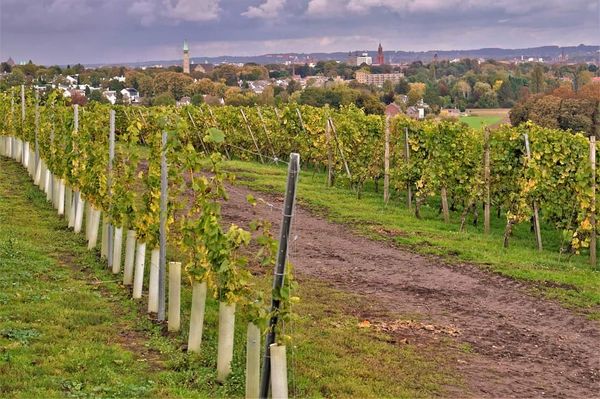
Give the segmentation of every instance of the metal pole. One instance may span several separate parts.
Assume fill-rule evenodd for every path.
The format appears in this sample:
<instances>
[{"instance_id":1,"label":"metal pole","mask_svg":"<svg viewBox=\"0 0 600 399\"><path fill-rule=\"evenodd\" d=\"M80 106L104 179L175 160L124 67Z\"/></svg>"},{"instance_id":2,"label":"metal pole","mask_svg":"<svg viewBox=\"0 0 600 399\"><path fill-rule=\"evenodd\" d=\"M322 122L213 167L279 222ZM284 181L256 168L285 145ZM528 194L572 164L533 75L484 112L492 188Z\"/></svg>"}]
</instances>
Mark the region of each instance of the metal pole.
<instances>
[{"instance_id":1,"label":"metal pole","mask_svg":"<svg viewBox=\"0 0 600 399\"><path fill-rule=\"evenodd\" d=\"M290 156L287 181L282 224L280 235L276 266L274 271L273 292L279 291L283 285L284 281L289 236L293 214L296 193L296 189L299 172L299 154L293 152ZM269 391L270 377L270 345L275 342L275 329L278 320L277 313L280 306L280 300L273 297L271 304L271 310L272 316L269 323L269 329L266 338L262 369L260 392L260 398L266 399Z\"/></svg>"},{"instance_id":2,"label":"metal pole","mask_svg":"<svg viewBox=\"0 0 600 399\"><path fill-rule=\"evenodd\" d=\"M590 238L590 261L592 268L596 268L597 259L596 238L597 229L596 222L596 137L591 135L589 139L590 141L590 161L592 173L592 181L591 185L592 197L592 207L591 211L590 220L592 227Z\"/></svg>"},{"instance_id":3,"label":"metal pole","mask_svg":"<svg viewBox=\"0 0 600 399\"><path fill-rule=\"evenodd\" d=\"M26 115L25 104L25 86L23 85L21 85L21 106L22 122L26 121L25 120Z\"/></svg>"},{"instance_id":4,"label":"metal pole","mask_svg":"<svg viewBox=\"0 0 600 399\"><path fill-rule=\"evenodd\" d=\"M105 214L109 214L110 207L112 206L111 199L112 174L115 146L115 111L110 109L109 128L109 157L108 164L107 187L107 193L109 200L109 208ZM111 223L109 223L108 228L108 244L107 253L108 267L112 269L113 249L114 245L113 238L113 227Z\"/></svg>"},{"instance_id":5,"label":"metal pole","mask_svg":"<svg viewBox=\"0 0 600 399\"><path fill-rule=\"evenodd\" d=\"M24 163L25 155L25 151L23 150L25 141L24 133L25 125L26 114L25 93L25 85L21 85L21 133L23 134L22 141L22 147L21 162Z\"/></svg>"},{"instance_id":6,"label":"metal pole","mask_svg":"<svg viewBox=\"0 0 600 399\"><path fill-rule=\"evenodd\" d=\"M168 177L166 153L167 151L167 132L163 130L162 134L161 157L161 185L160 208L159 244L159 269L158 292L158 308L157 317L158 321L165 321L166 294L166 264L167 234L166 230L167 214L168 192Z\"/></svg>"},{"instance_id":7,"label":"metal pole","mask_svg":"<svg viewBox=\"0 0 600 399\"><path fill-rule=\"evenodd\" d=\"M36 90L35 94L36 98L35 111L35 170L37 174L37 170L40 158L39 155L39 143L38 139L39 127L39 94Z\"/></svg>"}]
</instances>

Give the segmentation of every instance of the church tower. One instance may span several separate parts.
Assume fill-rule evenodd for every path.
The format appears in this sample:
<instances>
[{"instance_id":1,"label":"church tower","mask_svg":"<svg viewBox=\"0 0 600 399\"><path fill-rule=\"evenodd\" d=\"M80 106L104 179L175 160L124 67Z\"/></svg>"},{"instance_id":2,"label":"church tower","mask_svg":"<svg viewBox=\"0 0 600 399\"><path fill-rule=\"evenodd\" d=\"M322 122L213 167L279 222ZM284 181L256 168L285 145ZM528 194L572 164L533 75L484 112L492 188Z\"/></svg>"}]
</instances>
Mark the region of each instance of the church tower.
<instances>
[{"instance_id":1,"label":"church tower","mask_svg":"<svg viewBox=\"0 0 600 399\"><path fill-rule=\"evenodd\" d=\"M188 45L187 40L184 40L183 49L183 73L188 74L190 73L190 62L189 49Z\"/></svg>"},{"instance_id":2,"label":"church tower","mask_svg":"<svg viewBox=\"0 0 600 399\"><path fill-rule=\"evenodd\" d=\"M385 62L384 57L383 49L381 43L379 43L377 58L377 64L380 65L384 65Z\"/></svg>"}]
</instances>

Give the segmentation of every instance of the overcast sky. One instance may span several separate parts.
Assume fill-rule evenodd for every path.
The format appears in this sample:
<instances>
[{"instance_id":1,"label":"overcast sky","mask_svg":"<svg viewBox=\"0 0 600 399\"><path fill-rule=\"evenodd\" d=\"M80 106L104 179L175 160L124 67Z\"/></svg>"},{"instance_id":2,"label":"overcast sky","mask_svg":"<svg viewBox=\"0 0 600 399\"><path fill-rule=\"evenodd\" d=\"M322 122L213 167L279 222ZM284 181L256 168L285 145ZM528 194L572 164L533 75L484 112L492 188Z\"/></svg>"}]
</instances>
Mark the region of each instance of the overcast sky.
<instances>
[{"instance_id":1,"label":"overcast sky","mask_svg":"<svg viewBox=\"0 0 600 399\"><path fill-rule=\"evenodd\" d=\"M324 52L375 49L380 41L386 50L442 50L490 47L518 48L545 45L561 45L596 44L600 43L600 0L190 0L0 0L0 60L5 60L10 56L17 61L32 59L36 63L49 64L126 62L175 59L180 57L183 39L188 38L192 57L227 55L252 55L289 52Z\"/></svg>"}]
</instances>

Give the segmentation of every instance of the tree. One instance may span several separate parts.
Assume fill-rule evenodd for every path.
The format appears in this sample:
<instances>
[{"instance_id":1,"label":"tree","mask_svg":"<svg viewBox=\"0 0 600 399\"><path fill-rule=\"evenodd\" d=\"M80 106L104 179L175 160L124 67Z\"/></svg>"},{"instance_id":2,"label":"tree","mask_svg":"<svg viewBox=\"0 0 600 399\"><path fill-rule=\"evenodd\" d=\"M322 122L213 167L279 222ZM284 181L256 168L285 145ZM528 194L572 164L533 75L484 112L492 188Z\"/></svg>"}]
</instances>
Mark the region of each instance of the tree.
<instances>
[{"instance_id":1,"label":"tree","mask_svg":"<svg viewBox=\"0 0 600 399\"><path fill-rule=\"evenodd\" d=\"M71 99L71 104L75 105L76 104L82 106L86 105L87 101L87 98L82 94L74 90L71 94L70 101Z\"/></svg>"},{"instance_id":2,"label":"tree","mask_svg":"<svg viewBox=\"0 0 600 399\"><path fill-rule=\"evenodd\" d=\"M531 74L531 83L530 87L532 93L536 94L542 92L544 88L544 72L543 68L540 64L536 64Z\"/></svg>"},{"instance_id":3,"label":"tree","mask_svg":"<svg viewBox=\"0 0 600 399\"><path fill-rule=\"evenodd\" d=\"M560 128L558 118L561 105L561 99L558 97L549 95L548 95L534 99L532 104L528 116L530 120L539 125L552 128Z\"/></svg>"},{"instance_id":4,"label":"tree","mask_svg":"<svg viewBox=\"0 0 600 399\"><path fill-rule=\"evenodd\" d=\"M263 105L274 105L275 101L275 92L273 86L270 86L270 85L265 87L262 93L258 95L258 104Z\"/></svg>"},{"instance_id":5,"label":"tree","mask_svg":"<svg viewBox=\"0 0 600 399\"><path fill-rule=\"evenodd\" d=\"M406 94L408 93L410 89L410 85L409 84L405 79L401 79L395 86L394 89L397 94Z\"/></svg>"},{"instance_id":6,"label":"tree","mask_svg":"<svg viewBox=\"0 0 600 399\"><path fill-rule=\"evenodd\" d=\"M174 99L178 100L182 97L187 94L186 88L194 81L191 77L185 74L176 72L164 72L156 75L154 82L154 92L163 93L167 92L171 94Z\"/></svg>"},{"instance_id":7,"label":"tree","mask_svg":"<svg viewBox=\"0 0 600 399\"><path fill-rule=\"evenodd\" d=\"M2 62L0 68L0 72L12 73L12 69L11 65L6 62Z\"/></svg>"},{"instance_id":8,"label":"tree","mask_svg":"<svg viewBox=\"0 0 600 399\"><path fill-rule=\"evenodd\" d=\"M227 65L222 65L215 68L212 73L213 80L217 81L222 80L228 86L238 86L238 82L239 68L234 65L225 64Z\"/></svg>"},{"instance_id":9,"label":"tree","mask_svg":"<svg viewBox=\"0 0 600 399\"><path fill-rule=\"evenodd\" d=\"M465 99L468 97L471 91L471 87L468 82L467 82L463 80L458 80L455 84L453 88L453 93L454 91L455 96L460 96Z\"/></svg>"},{"instance_id":10,"label":"tree","mask_svg":"<svg viewBox=\"0 0 600 399\"><path fill-rule=\"evenodd\" d=\"M595 101L600 101L600 82L592 82L587 84L580 89L577 94L579 98L584 99Z\"/></svg>"},{"instance_id":11,"label":"tree","mask_svg":"<svg viewBox=\"0 0 600 399\"><path fill-rule=\"evenodd\" d=\"M125 88L125 85L121 82L115 79L111 79L108 83L108 89L114 91L119 92Z\"/></svg>"},{"instance_id":12,"label":"tree","mask_svg":"<svg viewBox=\"0 0 600 399\"><path fill-rule=\"evenodd\" d=\"M480 96L476 104L479 108L496 108L499 106L497 96L495 92L491 90L489 90Z\"/></svg>"},{"instance_id":13,"label":"tree","mask_svg":"<svg viewBox=\"0 0 600 399\"><path fill-rule=\"evenodd\" d=\"M559 125L561 129L570 129L576 132L585 132L592 135L593 116L595 109L593 101L571 98L562 100L558 117Z\"/></svg>"},{"instance_id":14,"label":"tree","mask_svg":"<svg viewBox=\"0 0 600 399\"><path fill-rule=\"evenodd\" d=\"M176 101L171 92L164 92L153 98L152 104L156 106L160 106L175 105Z\"/></svg>"},{"instance_id":15,"label":"tree","mask_svg":"<svg viewBox=\"0 0 600 399\"><path fill-rule=\"evenodd\" d=\"M362 92L357 98L355 102L356 105L364 110L366 114L374 114L383 115L385 108L384 106L375 95Z\"/></svg>"},{"instance_id":16,"label":"tree","mask_svg":"<svg viewBox=\"0 0 600 399\"><path fill-rule=\"evenodd\" d=\"M526 102L520 102L515 105L510 111L509 116L512 126L517 126L527 121L529 113L529 104Z\"/></svg>"},{"instance_id":17,"label":"tree","mask_svg":"<svg viewBox=\"0 0 600 399\"><path fill-rule=\"evenodd\" d=\"M590 71L586 70L580 70L575 76L575 78L573 82L575 92L578 92L580 88L591 82L593 75Z\"/></svg>"},{"instance_id":18,"label":"tree","mask_svg":"<svg viewBox=\"0 0 600 399\"><path fill-rule=\"evenodd\" d=\"M287 89L286 89L288 94L291 94L295 92L296 91L301 90L301 86L299 82L298 82L293 79L291 79L288 84Z\"/></svg>"},{"instance_id":19,"label":"tree","mask_svg":"<svg viewBox=\"0 0 600 399\"><path fill-rule=\"evenodd\" d=\"M425 93L426 87L425 83L422 83L418 82L416 83L410 83L410 89L408 95L408 105L412 105L416 104L419 100L423 99Z\"/></svg>"},{"instance_id":20,"label":"tree","mask_svg":"<svg viewBox=\"0 0 600 399\"><path fill-rule=\"evenodd\" d=\"M475 101L479 100L480 97L487 93L492 91L492 87L487 83L483 82L476 82L473 88L473 96Z\"/></svg>"},{"instance_id":21,"label":"tree","mask_svg":"<svg viewBox=\"0 0 600 399\"><path fill-rule=\"evenodd\" d=\"M191 98L191 104L197 106L202 105L200 104L204 103L204 97L202 94L198 93L196 94L194 94Z\"/></svg>"},{"instance_id":22,"label":"tree","mask_svg":"<svg viewBox=\"0 0 600 399\"><path fill-rule=\"evenodd\" d=\"M498 102L501 107L512 107L515 102L515 94L512 89L510 81L506 80L508 81L504 81L500 87L497 92Z\"/></svg>"},{"instance_id":23,"label":"tree","mask_svg":"<svg viewBox=\"0 0 600 399\"><path fill-rule=\"evenodd\" d=\"M91 91L88 97L88 101L91 102L97 102L104 103L108 103L108 99L105 98L102 94L100 90L95 90Z\"/></svg>"},{"instance_id":24,"label":"tree","mask_svg":"<svg viewBox=\"0 0 600 399\"><path fill-rule=\"evenodd\" d=\"M215 88L215 84L211 80L207 78L202 79L197 81L190 84L186 89L187 94L191 96L198 94L209 94L216 95Z\"/></svg>"},{"instance_id":25,"label":"tree","mask_svg":"<svg viewBox=\"0 0 600 399\"><path fill-rule=\"evenodd\" d=\"M256 104L257 98L252 91L243 91L236 87L230 87L226 92L224 98L226 104L234 106L251 106Z\"/></svg>"},{"instance_id":26,"label":"tree","mask_svg":"<svg viewBox=\"0 0 600 399\"><path fill-rule=\"evenodd\" d=\"M8 87L20 85L25 83L25 74L20 70L15 68L14 67L12 71L4 80Z\"/></svg>"},{"instance_id":27,"label":"tree","mask_svg":"<svg viewBox=\"0 0 600 399\"><path fill-rule=\"evenodd\" d=\"M268 79L269 73L267 69L263 66L255 64L245 64L240 73L239 79L243 80L252 81Z\"/></svg>"},{"instance_id":28,"label":"tree","mask_svg":"<svg viewBox=\"0 0 600 399\"><path fill-rule=\"evenodd\" d=\"M149 76L145 74L143 74L137 78L137 82L138 88L137 88L140 94L140 96L144 97L148 96L149 97L153 96L155 94L154 87L154 80Z\"/></svg>"},{"instance_id":29,"label":"tree","mask_svg":"<svg viewBox=\"0 0 600 399\"><path fill-rule=\"evenodd\" d=\"M384 93L382 97L382 100L386 105L391 103L395 101L395 95L394 91L389 91L391 92Z\"/></svg>"}]
</instances>

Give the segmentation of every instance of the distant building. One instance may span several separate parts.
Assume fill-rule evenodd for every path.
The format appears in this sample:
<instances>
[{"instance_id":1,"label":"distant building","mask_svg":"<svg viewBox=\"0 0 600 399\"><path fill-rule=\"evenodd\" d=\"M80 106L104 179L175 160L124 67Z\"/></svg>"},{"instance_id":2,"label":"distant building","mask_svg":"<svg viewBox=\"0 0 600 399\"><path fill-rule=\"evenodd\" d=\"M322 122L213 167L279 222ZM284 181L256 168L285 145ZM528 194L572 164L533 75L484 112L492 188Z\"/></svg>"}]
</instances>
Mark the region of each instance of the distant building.
<instances>
[{"instance_id":1,"label":"distant building","mask_svg":"<svg viewBox=\"0 0 600 399\"><path fill-rule=\"evenodd\" d=\"M190 105L191 103L191 98L188 96L184 96L178 101L177 101L176 105L179 106L183 106Z\"/></svg>"},{"instance_id":2,"label":"distant building","mask_svg":"<svg viewBox=\"0 0 600 399\"><path fill-rule=\"evenodd\" d=\"M140 98L139 96L139 92L134 88L126 88L121 90L121 93L123 97L123 101L130 104L134 103L138 103Z\"/></svg>"},{"instance_id":3,"label":"distant building","mask_svg":"<svg viewBox=\"0 0 600 399\"><path fill-rule=\"evenodd\" d=\"M408 107L406 112L407 116L408 116L414 119L423 119L424 117L424 108L415 106L412 106Z\"/></svg>"},{"instance_id":4,"label":"distant building","mask_svg":"<svg viewBox=\"0 0 600 399\"><path fill-rule=\"evenodd\" d=\"M9 57L7 61L6 62L10 67L14 67L16 65L14 59L13 61L12 57Z\"/></svg>"},{"instance_id":5,"label":"distant building","mask_svg":"<svg viewBox=\"0 0 600 399\"><path fill-rule=\"evenodd\" d=\"M379 43L378 51L377 56L377 60L376 64L379 65L384 65L385 63L384 55L383 50L381 43Z\"/></svg>"},{"instance_id":6,"label":"distant building","mask_svg":"<svg viewBox=\"0 0 600 399\"><path fill-rule=\"evenodd\" d=\"M184 40L183 49L183 73L188 74L190 74L190 62L189 49L188 45L187 40Z\"/></svg>"},{"instance_id":7,"label":"distant building","mask_svg":"<svg viewBox=\"0 0 600 399\"><path fill-rule=\"evenodd\" d=\"M352 54L353 53L349 53L349 55L347 63L350 65L355 66L359 66L363 64L372 65L372 58L366 52L360 54L356 53Z\"/></svg>"},{"instance_id":8,"label":"distant building","mask_svg":"<svg viewBox=\"0 0 600 399\"><path fill-rule=\"evenodd\" d=\"M453 117L459 117L461 114L460 110L456 108L446 108L448 109L444 109L440 110L440 116Z\"/></svg>"},{"instance_id":9,"label":"distant building","mask_svg":"<svg viewBox=\"0 0 600 399\"><path fill-rule=\"evenodd\" d=\"M77 84L78 80L77 77L72 76L68 75L67 75L65 79L69 84L69 85L73 86Z\"/></svg>"},{"instance_id":10,"label":"distant building","mask_svg":"<svg viewBox=\"0 0 600 399\"><path fill-rule=\"evenodd\" d=\"M395 103L391 103L387 105L385 109L385 115L391 118L397 115L402 113L402 111L400 107Z\"/></svg>"},{"instance_id":11,"label":"distant building","mask_svg":"<svg viewBox=\"0 0 600 399\"><path fill-rule=\"evenodd\" d=\"M103 92L102 95L104 97L113 105L115 104L117 99L116 95L116 91L107 90Z\"/></svg>"},{"instance_id":12,"label":"distant building","mask_svg":"<svg viewBox=\"0 0 600 399\"><path fill-rule=\"evenodd\" d=\"M389 80L393 83L398 83L404 76L404 74L400 72L391 73L375 74L370 73L363 71L356 71L356 80L358 83L370 85L383 86L384 82Z\"/></svg>"}]
</instances>

